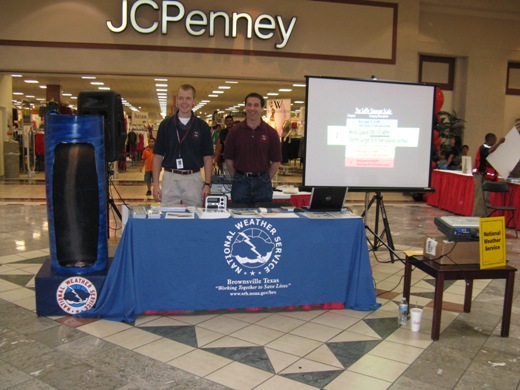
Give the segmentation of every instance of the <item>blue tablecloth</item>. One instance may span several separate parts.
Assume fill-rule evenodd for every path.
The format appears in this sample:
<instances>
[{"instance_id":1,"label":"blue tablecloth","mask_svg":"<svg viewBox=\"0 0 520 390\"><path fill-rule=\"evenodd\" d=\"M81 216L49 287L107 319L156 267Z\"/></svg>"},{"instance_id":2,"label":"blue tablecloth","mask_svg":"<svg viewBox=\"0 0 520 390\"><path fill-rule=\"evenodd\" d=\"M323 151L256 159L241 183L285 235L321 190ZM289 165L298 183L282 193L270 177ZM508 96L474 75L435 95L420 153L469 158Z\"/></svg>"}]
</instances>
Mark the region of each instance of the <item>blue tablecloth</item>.
<instances>
[{"instance_id":1,"label":"blue tablecloth","mask_svg":"<svg viewBox=\"0 0 520 390\"><path fill-rule=\"evenodd\" d=\"M139 314L149 311L199 310L296 306L329 303L341 303L354 310L373 310L380 306L376 302L363 221L359 218L331 219L310 219L302 217L296 219L288 218L259 218L206 220L194 219L185 220L171 219L129 219L95 307L78 315L82 317L97 317L120 321L133 322Z\"/></svg>"}]
</instances>

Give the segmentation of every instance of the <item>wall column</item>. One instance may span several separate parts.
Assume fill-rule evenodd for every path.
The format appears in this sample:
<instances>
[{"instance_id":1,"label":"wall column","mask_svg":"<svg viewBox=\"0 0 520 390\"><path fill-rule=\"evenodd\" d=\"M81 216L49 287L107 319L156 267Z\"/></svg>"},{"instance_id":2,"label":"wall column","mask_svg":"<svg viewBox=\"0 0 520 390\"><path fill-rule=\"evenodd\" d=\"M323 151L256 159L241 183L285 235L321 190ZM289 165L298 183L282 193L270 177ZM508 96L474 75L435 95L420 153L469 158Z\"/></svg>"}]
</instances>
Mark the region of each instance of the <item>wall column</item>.
<instances>
[{"instance_id":1,"label":"wall column","mask_svg":"<svg viewBox=\"0 0 520 390\"><path fill-rule=\"evenodd\" d=\"M0 176L5 176L4 161L4 150L3 143L8 140L6 133L8 129L8 125L12 127L12 77L9 75L2 75L0 78Z\"/></svg>"}]
</instances>

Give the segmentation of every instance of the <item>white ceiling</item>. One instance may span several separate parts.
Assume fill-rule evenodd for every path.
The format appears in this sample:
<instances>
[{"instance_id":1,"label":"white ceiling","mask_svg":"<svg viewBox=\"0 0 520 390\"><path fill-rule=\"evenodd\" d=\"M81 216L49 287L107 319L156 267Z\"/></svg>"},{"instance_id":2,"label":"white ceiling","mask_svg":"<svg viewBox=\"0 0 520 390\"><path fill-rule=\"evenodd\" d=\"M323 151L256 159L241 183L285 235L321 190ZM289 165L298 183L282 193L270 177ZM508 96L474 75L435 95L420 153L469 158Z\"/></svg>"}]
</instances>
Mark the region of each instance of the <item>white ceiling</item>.
<instances>
[{"instance_id":1,"label":"white ceiling","mask_svg":"<svg viewBox=\"0 0 520 390\"><path fill-rule=\"evenodd\" d=\"M13 83L13 100L27 100L39 107L46 99L46 90L39 87L49 85L60 85L62 97L60 102L75 106L78 102L73 98L81 91L97 90L97 86L89 84L92 81L99 81L112 90L118 93L132 106L148 114L151 121L159 121L161 110L157 96L156 83L165 83L156 81L153 76L131 76L95 75L96 80L81 79L82 75L72 74L20 73L23 77L12 77ZM226 114L231 112L230 108L242 103L246 95L251 92L257 92L265 96L270 92L276 92L280 94L271 98L280 99L291 99L292 105L291 110L297 110L304 104L295 101L305 101L305 87L294 87L293 84L305 84L305 80L289 80L285 82L260 80L242 80L190 78L181 78L169 77L167 82L168 86L168 108L172 103L172 94L176 93L178 86L185 83L193 85L197 91L196 101L206 100L211 101L198 110L196 114L204 118L219 110L226 110ZM229 89L221 89L222 93L217 97L208 97L214 90L218 90L220 86L229 86ZM25 80L37 80L38 84L27 84ZM289 92L278 92L282 88L293 89ZM125 107L125 111L130 115L132 110ZM236 84L230 84L225 81L236 81ZM71 97L63 94L73 94ZM24 95L16 95L20 92Z\"/></svg>"}]
</instances>

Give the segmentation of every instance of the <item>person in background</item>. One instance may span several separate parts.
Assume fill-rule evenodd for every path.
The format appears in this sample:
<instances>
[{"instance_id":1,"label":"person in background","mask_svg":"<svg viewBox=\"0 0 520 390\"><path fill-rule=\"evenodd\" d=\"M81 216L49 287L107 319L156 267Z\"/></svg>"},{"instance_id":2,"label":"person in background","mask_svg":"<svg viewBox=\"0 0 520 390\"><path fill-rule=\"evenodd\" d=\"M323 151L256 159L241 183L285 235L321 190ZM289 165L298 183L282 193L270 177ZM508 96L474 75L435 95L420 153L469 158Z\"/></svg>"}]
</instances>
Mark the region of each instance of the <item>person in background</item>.
<instances>
[{"instance_id":1,"label":"person in background","mask_svg":"<svg viewBox=\"0 0 520 390\"><path fill-rule=\"evenodd\" d=\"M459 170L461 165L462 158L461 149L461 142L460 137L454 136L450 138L451 146L449 150L446 154L447 158L446 159L446 169L451 170Z\"/></svg>"},{"instance_id":2,"label":"person in background","mask_svg":"<svg viewBox=\"0 0 520 390\"><path fill-rule=\"evenodd\" d=\"M217 124L213 126L211 130L212 140L214 148L215 149L220 136L221 130L222 129L220 124Z\"/></svg>"},{"instance_id":3,"label":"person in background","mask_svg":"<svg viewBox=\"0 0 520 390\"><path fill-rule=\"evenodd\" d=\"M482 183L487 180L494 181L498 181L498 173L487 161L488 156L496 151L499 146L505 141L504 136L498 140L494 133L487 133L485 136L485 142L481 145L477 151L475 159L474 176L474 195L473 216L482 217L487 217L487 211L486 204L488 200L484 198L484 195L482 189Z\"/></svg>"},{"instance_id":4,"label":"person in background","mask_svg":"<svg viewBox=\"0 0 520 390\"><path fill-rule=\"evenodd\" d=\"M147 191L146 196L152 196L151 188L153 180L153 160L154 154L153 150L155 142L155 139L151 136L148 141L147 147L143 150L141 159L142 163L140 169L141 173L145 168L144 180L147 186Z\"/></svg>"},{"instance_id":5,"label":"person in background","mask_svg":"<svg viewBox=\"0 0 520 390\"><path fill-rule=\"evenodd\" d=\"M468 156L469 150L469 146L467 145L463 145L462 148L462 156Z\"/></svg>"},{"instance_id":6,"label":"person in background","mask_svg":"<svg viewBox=\"0 0 520 390\"><path fill-rule=\"evenodd\" d=\"M272 179L276 174L281 162L281 147L280 138L276 130L262 120L265 103L263 96L254 92L247 95L245 101L246 119L232 128L226 138L225 163L233 179L231 194L232 202L248 205L260 202L271 202L273 194Z\"/></svg>"},{"instance_id":7,"label":"person in background","mask_svg":"<svg viewBox=\"0 0 520 390\"><path fill-rule=\"evenodd\" d=\"M229 132L234 125L234 119L232 115L227 115L225 118L225 123L226 127L221 130L219 138L216 145L214 159L213 163L218 168L220 172L223 172L224 157L225 143L226 138Z\"/></svg>"},{"instance_id":8,"label":"person in background","mask_svg":"<svg viewBox=\"0 0 520 390\"><path fill-rule=\"evenodd\" d=\"M163 120L159 127L154 148L153 169L153 198L163 204L180 204L201 207L206 196L210 193L212 172L213 147L210 129L207 123L194 115L192 110L195 104L196 91L193 86L186 84L180 86L177 93L176 102L178 110L176 114ZM162 181L162 189L159 183L159 178L162 167L164 171ZM205 182L199 173L202 167L204 171Z\"/></svg>"}]
</instances>

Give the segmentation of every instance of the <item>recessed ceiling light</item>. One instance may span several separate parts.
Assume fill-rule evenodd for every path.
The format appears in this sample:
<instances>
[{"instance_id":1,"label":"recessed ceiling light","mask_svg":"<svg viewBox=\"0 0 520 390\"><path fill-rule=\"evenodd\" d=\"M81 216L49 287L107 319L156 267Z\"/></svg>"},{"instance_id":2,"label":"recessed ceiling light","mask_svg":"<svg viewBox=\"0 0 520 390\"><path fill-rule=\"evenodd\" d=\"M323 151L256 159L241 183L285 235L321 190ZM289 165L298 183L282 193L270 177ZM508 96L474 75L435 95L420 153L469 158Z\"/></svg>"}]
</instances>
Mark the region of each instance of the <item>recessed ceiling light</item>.
<instances>
[{"instance_id":1,"label":"recessed ceiling light","mask_svg":"<svg viewBox=\"0 0 520 390\"><path fill-rule=\"evenodd\" d=\"M19 74L12 74L11 77L23 77L23 75Z\"/></svg>"},{"instance_id":2,"label":"recessed ceiling light","mask_svg":"<svg viewBox=\"0 0 520 390\"><path fill-rule=\"evenodd\" d=\"M304 101L298 100L293 103L297 104L304 104Z\"/></svg>"},{"instance_id":3,"label":"recessed ceiling light","mask_svg":"<svg viewBox=\"0 0 520 390\"><path fill-rule=\"evenodd\" d=\"M62 93L62 96L68 96L69 97L73 95L70 93Z\"/></svg>"},{"instance_id":4,"label":"recessed ceiling light","mask_svg":"<svg viewBox=\"0 0 520 390\"><path fill-rule=\"evenodd\" d=\"M306 87L306 84L295 83L294 85L293 83L293 87Z\"/></svg>"},{"instance_id":5,"label":"recessed ceiling light","mask_svg":"<svg viewBox=\"0 0 520 390\"><path fill-rule=\"evenodd\" d=\"M22 92L13 92L13 95L24 95L24 93Z\"/></svg>"},{"instance_id":6,"label":"recessed ceiling light","mask_svg":"<svg viewBox=\"0 0 520 390\"><path fill-rule=\"evenodd\" d=\"M291 92L292 90L293 89L286 88L282 88L278 90L280 91L278 92Z\"/></svg>"},{"instance_id":7,"label":"recessed ceiling light","mask_svg":"<svg viewBox=\"0 0 520 390\"><path fill-rule=\"evenodd\" d=\"M266 94L269 96L277 96L280 94L276 92L270 92Z\"/></svg>"},{"instance_id":8,"label":"recessed ceiling light","mask_svg":"<svg viewBox=\"0 0 520 390\"><path fill-rule=\"evenodd\" d=\"M35 98L35 95L26 95L26 98Z\"/></svg>"},{"instance_id":9,"label":"recessed ceiling light","mask_svg":"<svg viewBox=\"0 0 520 390\"><path fill-rule=\"evenodd\" d=\"M215 94L209 94L208 97L219 97L219 95Z\"/></svg>"},{"instance_id":10,"label":"recessed ceiling light","mask_svg":"<svg viewBox=\"0 0 520 390\"><path fill-rule=\"evenodd\" d=\"M156 88L156 91L159 92L168 92L168 89L166 88Z\"/></svg>"},{"instance_id":11,"label":"recessed ceiling light","mask_svg":"<svg viewBox=\"0 0 520 390\"><path fill-rule=\"evenodd\" d=\"M107 86L103 87L98 87L99 90L110 90L110 87L105 87Z\"/></svg>"},{"instance_id":12,"label":"recessed ceiling light","mask_svg":"<svg viewBox=\"0 0 520 390\"><path fill-rule=\"evenodd\" d=\"M47 86L45 85L39 85L39 88L43 89L47 89Z\"/></svg>"},{"instance_id":13,"label":"recessed ceiling light","mask_svg":"<svg viewBox=\"0 0 520 390\"><path fill-rule=\"evenodd\" d=\"M225 92L223 91L215 90L213 91L212 92L212 93L217 94L222 94Z\"/></svg>"},{"instance_id":14,"label":"recessed ceiling light","mask_svg":"<svg viewBox=\"0 0 520 390\"><path fill-rule=\"evenodd\" d=\"M36 80L24 80L25 83L36 84L37 84L40 82Z\"/></svg>"},{"instance_id":15,"label":"recessed ceiling light","mask_svg":"<svg viewBox=\"0 0 520 390\"><path fill-rule=\"evenodd\" d=\"M96 82L90 82L91 85L104 85L104 82L94 81Z\"/></svg>"},{"instance_id":16,"label":"recessed ceiling light","mask_svg":"<svg viewBox=\"0 0 520 390\"><path fill-rule=\"evenodd\" d=\"M155 78L154 81L163 81L165 82L169 80L166 78Z\"/></svg>"},{"instance_id":17,"label":"recessed ceiling light","mask_svg":"<svg viewBox=\"0 0 520 390\"><path fill-rule=\"evenodd\" d=\"M82 79L88 79L86 80L91 79L96 79L96 77L94 76L81 76Z\"/></svg>"},{"instance_id":18,"label":"recessed ceiling light","mask_svg":"<svg viewBox=\"0 0 520 390\"><path fill-rule=\"evenodd\" d=\"M154 85L157 87L168 87L168 84L159 83Z\"/></svg>"},{"instance_id":19,"label":"recessed ceiling light","mask_svg":"<svg viewBox=\"0 0 520 390\"><path fill-rule=\"evenodd\" d=\"M227 80L229 81L225 81L225 83L230 84L238 84L238 81Z\"/></svg>"},{"instance_id":20,"label":"recessed ceiling light","mask_svg":"<svg viewBox=\"0 0 520 390\"><path fill-rule=\"evenodd\" d=\"M222 89L229 89L232 87L228 86L220 86L217 88Z\"/></svg>"}]
</instances>

